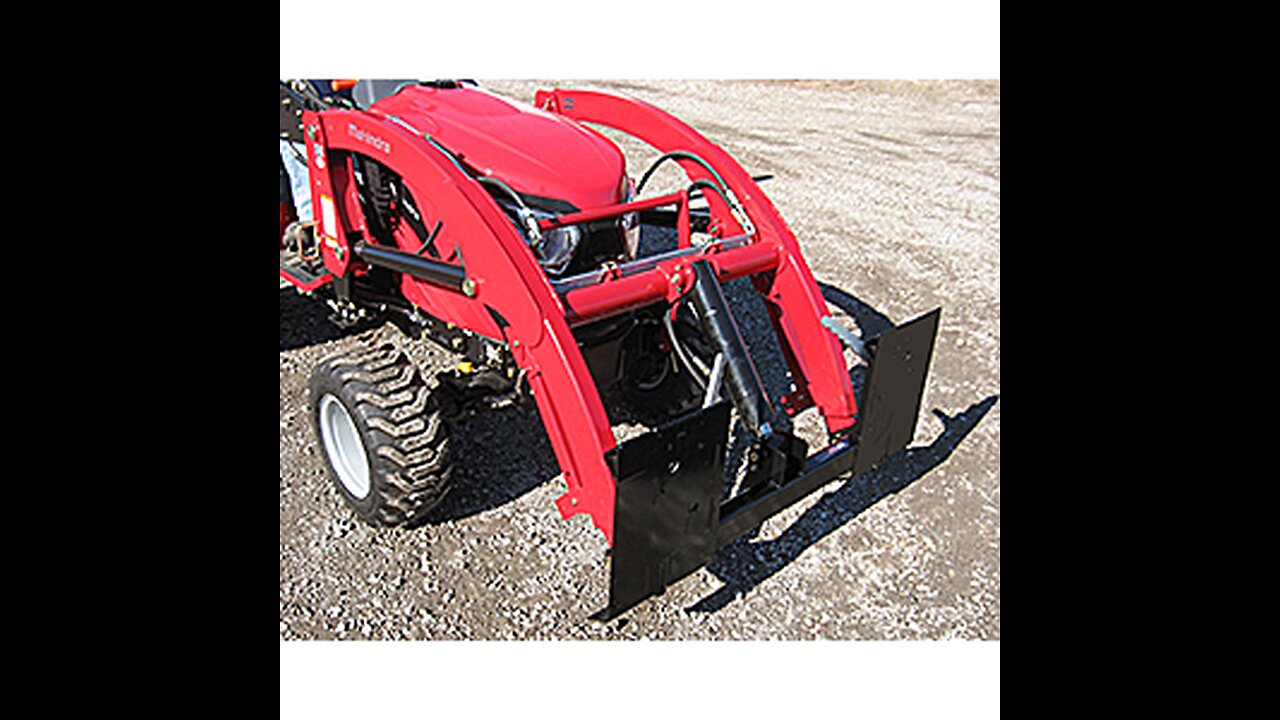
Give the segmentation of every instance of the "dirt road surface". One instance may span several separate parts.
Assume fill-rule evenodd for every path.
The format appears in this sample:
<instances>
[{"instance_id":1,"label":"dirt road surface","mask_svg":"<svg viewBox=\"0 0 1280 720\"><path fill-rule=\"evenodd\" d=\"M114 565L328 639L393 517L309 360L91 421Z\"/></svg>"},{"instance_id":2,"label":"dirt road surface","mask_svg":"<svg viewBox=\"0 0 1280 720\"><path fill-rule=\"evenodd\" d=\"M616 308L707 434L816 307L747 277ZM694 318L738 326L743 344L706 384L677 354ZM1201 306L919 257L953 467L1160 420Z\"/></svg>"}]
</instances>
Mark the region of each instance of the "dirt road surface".
<instances>
[{"instance_id":1,"label":"dirt road surface","mask_svg":"<svg viewBox=\"0 0 1280 720\"><path fill-rule=\"evenodd\" d=\"M604 539L585 516L562 520L552 502L565 490L554 456L533 404L501 407L465 422L459 487L428 524L412 529L378 529L363 524L346 508L326 474L305 406L308 375L321 357L357 341L326 323L326 310L286 289L280 291L280 635L281 639L1000 639L1000 103L998 82L480 81L482 87L527 102L538 87L593 87L636 97L670 111L726 149L753 175L773 174L763 187L795 233L835 316L865 338L941 306L941 324L914 440L905 451L864 476L831 483L721 551L715 562L609 624L588 619L608 598ZM729 286L729 295L743 306L742 328L771 394L787 386L782 364L759 309L742 287ZM808 410L794 424L813 448L826 442L814 410ZM627 143L629 173L638 176L657 155L650 148ZM670 175L655 174L653 193L675 187L678 171Z\"/></svg>"}]
</instances>

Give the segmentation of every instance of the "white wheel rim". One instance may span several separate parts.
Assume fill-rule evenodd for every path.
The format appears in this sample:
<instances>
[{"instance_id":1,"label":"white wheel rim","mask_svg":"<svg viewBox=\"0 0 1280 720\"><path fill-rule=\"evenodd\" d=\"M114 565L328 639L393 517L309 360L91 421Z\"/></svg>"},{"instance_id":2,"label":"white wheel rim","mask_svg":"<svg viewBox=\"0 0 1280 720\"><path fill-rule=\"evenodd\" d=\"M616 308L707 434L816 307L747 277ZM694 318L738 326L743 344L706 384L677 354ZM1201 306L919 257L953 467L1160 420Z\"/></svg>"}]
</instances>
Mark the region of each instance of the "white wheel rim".
<instances>
[{"instance_id":1,"label":"white wheel rim","mask_svg":"<svg viewBox=\"0 0 1280 720\"><path fill-rule=\"evenodd\" d=\"M366 452L357 428L345 406L334 395L324 395L319 404L319 423L324 449L331 465L343 487L355 498L362 499L367 496L371 488L369 467Z\"/></svg>"}]
</instances>

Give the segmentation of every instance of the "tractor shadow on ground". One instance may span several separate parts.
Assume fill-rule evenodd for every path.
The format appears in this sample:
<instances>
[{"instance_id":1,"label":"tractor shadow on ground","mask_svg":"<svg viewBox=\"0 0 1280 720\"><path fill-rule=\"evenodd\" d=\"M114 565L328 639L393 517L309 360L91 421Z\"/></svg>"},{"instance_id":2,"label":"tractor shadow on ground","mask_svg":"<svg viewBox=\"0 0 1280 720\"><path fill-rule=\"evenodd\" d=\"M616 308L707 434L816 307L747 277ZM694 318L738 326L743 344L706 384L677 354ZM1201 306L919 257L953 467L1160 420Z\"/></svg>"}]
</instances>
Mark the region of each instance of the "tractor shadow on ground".
<instances>
[{"instance_id":1,"label":"tractor shadow on ground","mask_svg":"<svg viewBox=\"0 0 1280 720\"><path fill-rule=\"evenodd\" d=\"M707 569L725 585L685 610L692 612L715 612L741 597L791 563L805 550L845 525L882 499L907 487L944 462L998 401L999 395L991 395L952 417L936 407L932 412L943 423L944 431L927 446L905 449L889 457L878 466L856 477L845 480L839 488L821 497L774 540L757 540L758 528L752 530L720 550ZM820 290L827 302L841 309L857 324L862 338L876 337L895 327L889 318L861 300L832 285L819 283ZM849 373L859 402L867 368L859 363Z\"/></svg>"},{"instance_id":2,"label":"tractor shadow on ground","mask_svg":"<svg viewBox=\"0 0 1280 720\"><path fill-rule=\"evenodd\" d=\"M454 452L461 462L453 470L452 488L442 503L424 518L408 527L430 526L467 518L512 502L559 475L560 469L535 404L529 401L479 409L461 420L453 431Z\"/></svg>"},{"instance_id":3,"label":"tractor shadow on ground","mask_svg":"<svg viewBox=\"0 0 1280 720\"><path fill-rule=\"evenodd\" d=\"M944 423L944 430L929 446L905 449L891 456L875 468L846 481L838 489L823 496L774 540L755 540L749 536L743 536L722 549L707 569L726 585L686 609L691 612L715 612L742 596L792 562L805 550L851 521L878 501L905 488L945 461L998 400L994 394L952 417L935 408L932 412Z\"/></svg>"}]
</instances>

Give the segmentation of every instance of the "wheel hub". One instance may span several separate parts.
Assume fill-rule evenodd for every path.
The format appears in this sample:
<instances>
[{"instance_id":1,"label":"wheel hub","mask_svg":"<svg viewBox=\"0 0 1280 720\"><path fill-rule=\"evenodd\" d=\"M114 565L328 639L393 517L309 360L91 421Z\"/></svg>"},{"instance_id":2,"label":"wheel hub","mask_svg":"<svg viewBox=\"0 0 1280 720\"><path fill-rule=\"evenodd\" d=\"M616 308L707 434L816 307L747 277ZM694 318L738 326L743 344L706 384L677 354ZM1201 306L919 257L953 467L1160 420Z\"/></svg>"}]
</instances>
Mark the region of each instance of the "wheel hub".
<instances>
[{"instance_id":1,"label":"wheel hub","mask_svg":"<svg viewBox=\"0 0 1280 720\"><path fill-rule=\"evenodd\" d=\"M342 485L354 498L363 499L369 494L371 487L368 458L359 431L345 406L334 395L326 394L319 402L319 424L323 447L330 464Z\"/></svg>"}]
</instances>

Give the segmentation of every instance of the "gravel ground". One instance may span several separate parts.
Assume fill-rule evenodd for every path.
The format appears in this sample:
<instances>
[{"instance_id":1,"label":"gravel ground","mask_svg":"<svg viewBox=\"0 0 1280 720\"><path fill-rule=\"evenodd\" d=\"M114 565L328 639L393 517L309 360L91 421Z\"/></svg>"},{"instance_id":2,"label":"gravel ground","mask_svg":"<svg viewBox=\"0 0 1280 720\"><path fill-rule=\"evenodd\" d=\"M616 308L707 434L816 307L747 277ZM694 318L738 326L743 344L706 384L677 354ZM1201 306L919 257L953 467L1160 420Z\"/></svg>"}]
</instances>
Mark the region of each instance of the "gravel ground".
<instances>
[{"instance_id":1,"label":"gravel ground","mask_svg":"<svg viewBox=\"0 0 1280 720\"><path fill-rule=\"evenodd\" d=\"M480 81L483 87L527 102L537 87L598 87L652 102L680 117L729 151L750 173L775 175L763 187L795 232L835 316L866 337L940 306L942 320L915 438L907 450L859 478L831 483L720 552L715 562L609 624L588 619L608 597L604 539L584 515L562 521L553 503L565 488L534 405L509 404L470 418L464 426L461 469L455 491L428 524L412 529L376 529L360 523L344 505L324 470L305 406L308 375L321 358L360 339L328 325L323 308L283 288L280 297L280 638L288 639L1000 639L1000 372L1000 110L998 82ZM785 386L785 373L760 305L738 281L727 288L770 394ZM825 441L815 410L795 419L795 428L814 448ZM630 173L642 173L657 153L626 143ZM623 423L616 431L621 438L643 429ZM660 170L652 192L665 190ZM395 334L389 325L364 332Z\"/></svg>"}]
</instances>

